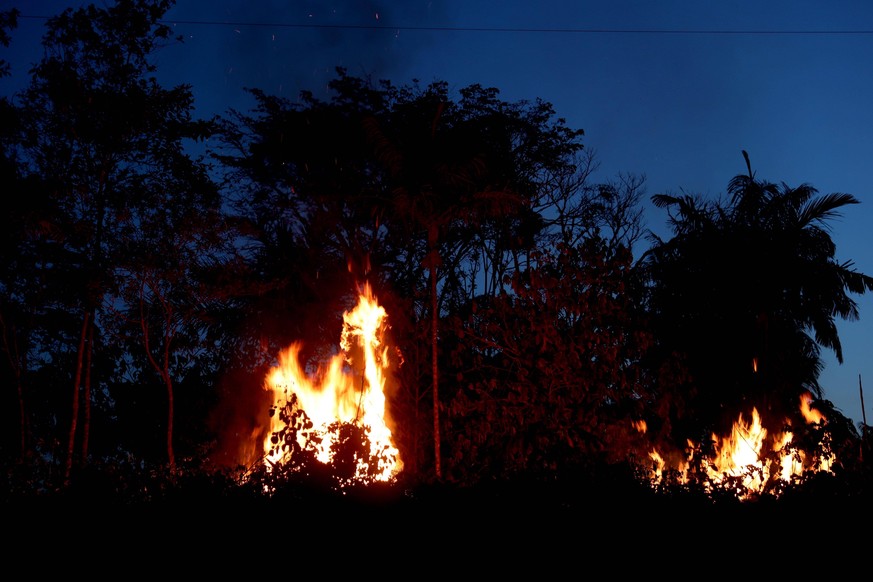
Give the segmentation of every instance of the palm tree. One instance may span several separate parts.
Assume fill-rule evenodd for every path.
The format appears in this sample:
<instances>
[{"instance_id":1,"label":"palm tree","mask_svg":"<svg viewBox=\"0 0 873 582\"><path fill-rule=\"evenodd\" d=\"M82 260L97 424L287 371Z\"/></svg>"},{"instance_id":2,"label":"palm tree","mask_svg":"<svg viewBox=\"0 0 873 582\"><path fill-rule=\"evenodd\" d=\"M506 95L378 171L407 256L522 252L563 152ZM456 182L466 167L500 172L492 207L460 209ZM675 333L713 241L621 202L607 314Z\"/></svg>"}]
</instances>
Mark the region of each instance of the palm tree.
<instances>
[{"instance_id":1,"label":"palm tree","mask_svg":"<svg viewBox=\"0 0 873 582\"><path fill-rule=\"evenodd\" d=\"M653 236L653 244L642 260L651 280L650 305L664 350L671 347L687 357L693 379L678 399L691 410L694 420L684 425L691 430L713 430L722 422L734 422L737 413L756 406L765 420L781 422L798 414L798 400L805 390L822 399L818 377L822 369L821 348L833 350L839 362L844 361L835 319L858 320L858 306L851 296L873 290L873 277L855 271L852 261L839 262L827 223L844 207L859 202L852 194L836 193L820 196L817 190L806 183L794 188L756 179L749 164L749 175L737 175L729 184L727 201L705 202L696 197L659 195L652 198L657 206L671 209L670 222L675 237L665 242Z\"/></svg>"}]
</instances>

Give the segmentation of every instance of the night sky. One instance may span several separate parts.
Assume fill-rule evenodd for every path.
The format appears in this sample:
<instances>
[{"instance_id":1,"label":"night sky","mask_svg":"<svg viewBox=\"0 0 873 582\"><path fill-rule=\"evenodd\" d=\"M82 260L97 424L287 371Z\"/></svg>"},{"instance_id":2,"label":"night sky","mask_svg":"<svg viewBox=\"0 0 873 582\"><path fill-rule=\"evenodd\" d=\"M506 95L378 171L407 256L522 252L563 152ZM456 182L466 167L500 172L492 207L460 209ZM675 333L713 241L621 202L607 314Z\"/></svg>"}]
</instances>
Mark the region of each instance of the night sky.
<instances>
[{"instance_id":1,"label":"night sky","mask_svg":"<svg viewBox=\"0 0 873 582\"><path fill-rule=\"evenodd\" d=\"M611 2L547 1L296 1L181 0L164 18L186 42L157 54L158 75L165 85L192 84L198 115L207 117L233 108L245 112L254 102L243 89L250 87L294 99L303 88L321 96L337 65L347 68L351 75L389 80L396 85L444 80L455 90L474 84L497 88L505 101L544 99L570 127L584 129L586 147L594 150L600 166L593 179L605 182L625 173L645 177L646 228L666 237L666 212L650 205L647 196L662 193L721 197L733 176L747 172L741 151L748 150L756 178L793 187L806 183L818 189L821 195L838 192L853 194L862 204L846 207L842 217L830 223L839 261L852 261L859 271L873 275L873 188L870 178L873 138L873 3L862 1L741 1L727 2L620 0ZM864 384L868 423L873 419L873 296L855 296L862 316L858 322L837 321L846 361L840 366L831 352L824 352L827 368L820 379L827 399L856 423L863 421L858 379ZM0 58L11 62L13 77L0 80L0 93L9 96L24 85L29 66L38 61L45 17L89 3L58 0L0 0L0 9L19 8L21 16L9 48L0 48Z\"/></svg>"}]
</instances>

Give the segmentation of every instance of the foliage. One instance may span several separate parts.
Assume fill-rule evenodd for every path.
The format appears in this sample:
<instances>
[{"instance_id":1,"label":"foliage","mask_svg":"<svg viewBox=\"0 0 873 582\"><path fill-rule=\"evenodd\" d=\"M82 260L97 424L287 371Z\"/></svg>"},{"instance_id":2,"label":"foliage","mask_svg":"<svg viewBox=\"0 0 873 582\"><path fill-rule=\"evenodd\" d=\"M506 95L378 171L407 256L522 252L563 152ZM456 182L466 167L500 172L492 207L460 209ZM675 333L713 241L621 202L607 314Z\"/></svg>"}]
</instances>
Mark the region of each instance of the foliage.
<instances>
[{"instance_id":1,"label":"foliage","mask_svg":"<svg viewBox=\"0 0 873 582\"><path fill-rule=\"evenodd\" d=\"M633 287L630 256L626 248L609 249L602 241L593 240L575 249L560 245L551 253L536 254L536 264L511 278L512 291L490 300L473 302L464 317L456 316L450 329L458 341L444 343L452 345L450 369L456 370L448 409L450 420L450 463L455 478L465 482L488 478L503 478L520 473L560 473L575 466L624 461L633 446L632 420L641 416L648 392L640 361L652 339L634 318L627 287Z\"/></svg>"},{"instance_id":2,"label":"foliage","mask_svg":"<svg viewBox=\"0 0 873 582\"><path fill-rule=\"evenodd\" d=\"M0 178L11 194L0 230L0 327L3 343L4 426L2 447L6 498L118 499L126 503L234 499L303 502L344 497L362 483L374 488L471 488L473 506L493 494L509 507L530 495L552 509L612 490L650 500L637 472L653 446L705 441L753 403L773 422L791 424L798 453L835 452L834 480L807 474L791 485L855 495L870 483L870 434L861 435L824 400L817 382L821 347L842 354L834 319L859 317L850 294L873 290L873 279L838 261L825 223L856 198L758 181L751 172L730 182L726 202L658 194L652 201L669 211L674 234L634 264L644 180L628 174L608 183L593 183L594 154L546 101L505 102L497 89L472 85L451 93L447 81L402 86L353 77L339 68L325 99L304 91L297 103L253 89L255 108L208 121L194 119L190 86L161 87L151 56L172 38L162 19L170 0L124 0L66 11L47 22L44 54L23 94L0 101ZM331 424L333 464L319 461L315 451L322 437L296 402L272 411L286 426L272 435L275 463L234 466L216 461L221 422L233 425L235 438L257 440L262 372L280 350L299 340L307 362L332 353L336 326L358 285L366 280L389 311L391 344L402 363L391 374L388 406L406 470L396 484L375 480L384 454L372 451L365 426ZM736 497L737 478L709 492L666 479L658 493ZM829 423L808 426L798 417L797 396L810 390ZM7 44L18 12L0 13L0 43ZM204 156L190 153L189 144L212 138ZM79 459L64 481L64 460ZM226 409L246 418L227 420Z\"/></svg>"},{"instance_id":3,"label":"foliage","mask_svg":"<svg viewBox=\"0 0 873 582\"><path fill-rule=\"evenodd\" d=\"M659 195L652 198L657 205L669 209L674 236L665 242L656 238L641 261L650 278L648 301L661 362L678 355L685 360L690 374L684 383L659 386L659 399L671 406L670 418L677 443L689 438L698 443L711 432L725 433L740 413L749 414L753 406L761 412L765 426L777 427L788 418L795 427L803 423L798 402L806 391L821 399L818 376L822 368L820 348L832 349L840 360L842 356L835 318L857 319L857 306L851 295L873 290L873 278L854 270L850 261L839 262L826 224L842 207L859 202L851 195L838 193L817 197L817 190L806 184L793 188L755 179L751 173L731 180L728 200L707 202L695 197Z\"/></svg>"},{"instance_id":4,"label":"foliage","mask_svg":"<svg viewBox=\"0 0 873 582\"><path fill-rule=\"evenodd\" d=\"M434 340L441 317L458 311L476 295L496 295L504 285L503 278L524 264L549 224L565 233L594 226L592 205L574 204L582 183L573 180L582 131L569 129L545 101L508 103L499 99L499 91L473 85L451 96L446 82L398 87L386 81L371 83L340 70L329 86L332 98L326 102L305 91L298 104L254 90L257 105L253 115L234 114L223 121L223 149L217 155L235 186L235 209L248 228L252 280L260 292L248 306L253 332L269 338L277 350L293 340L320 346L334 315L350 290L365 279L399 308L392 310L394 337L405 359L393 408L401 419L432 417L427 400L439 402ZM420 445L427 437L439 442L437 416L430 431L425 422L398 422L409 429L399 435L413 465L436 462Z\"/></svg>"},{"instance_id":5,"label":"foliage","mask_svg":"<svg viewBox=\"0 0 873 582\"><path fill-rule=\"evenodd\" d=\"M23 446L27 453L48 454L44 444L61 440L60 433L69 433L68 463L72 463L77 440L76 462L87 464L91 437L108 438L112 432L92 431L92 418L113 419L122 407L112 407L142 384L165 388L165 422L152 420L149 426L164 426L166 456L173 465L174 380L196 373L195 356L208 336L201 315L216 293L208 287L210 273L231 248L221 211L222 198L203 161L186 152L187 144L209 136L210 124L192 118L193 100L189 85L164 89L154 76L153 54L171 39L169 27L158 20L173 4L166 0L124 0L107 7L88 6L67 10L47 21L43 57L33 70L29 86L17 97L18 120L7 142L16 166L11 186L29 195L19 196L13 253L17 263L3 272L6 331L16 351L10 363L18 377L20 406L37 435ZM60 391L73 396L72 410L40 401ZM36 381L50 368L57 381L39 390ZM51 422L31 415L48 405ZM98 449L113 449L104 441Z\"/></svg>"}]
</instances>

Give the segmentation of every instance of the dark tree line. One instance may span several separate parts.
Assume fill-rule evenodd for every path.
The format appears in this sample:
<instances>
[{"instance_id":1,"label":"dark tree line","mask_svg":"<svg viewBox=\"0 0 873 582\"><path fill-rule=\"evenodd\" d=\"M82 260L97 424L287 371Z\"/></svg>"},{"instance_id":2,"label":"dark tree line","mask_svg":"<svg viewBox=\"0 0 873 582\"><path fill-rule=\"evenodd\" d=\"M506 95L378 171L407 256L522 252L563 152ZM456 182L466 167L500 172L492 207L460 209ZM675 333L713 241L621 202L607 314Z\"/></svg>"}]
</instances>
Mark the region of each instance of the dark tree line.
<instances>
[{"instance_id":1,"label":"dark tree line","mask_svg":"<svg viewBox=\"0 0 873 582\"><path fill-rule=\"evenodd\" d=\"M800 394L811 391L854 460L860 445L857 429L829 404L817 382L822 347L842 356L834 319L860 316L851 295L873 290L873 279L838 261L826 222L857 199L847 194L819 195L812 186L775 185L756 178L751 166L729 184L725 202L657 194L652 202L670 211L671 239L653 239L641 254L644 179L626 174L609 183L594 183L595 155L545 100L504 102L496 89L473 85L452 94L446 82L402 85L354 77L339 68L326 101L306 91L294 102L253 89L255 108L204 120L194 118L190 86L162 87L150 58L166 43L179 42L160 21L172 0L127 0L67 11L47 21L42 60L33 68L27 89L0 101L0 178L7 194L0 276L0 325L3 353L3 455L10 481L48 489L69 487L95 467L156 467L160 474L242 467L258 460L252 432L267 413L260 386L273 358L293 341L302 341L304 363L315 365L331 354L344 312L365 280L388 311L392 338L404 360L393 376L389 407L408 478L468 483L525 475L549 476L644 458L655 442L676 445L720 431L749 406L757 406L774 426L797 416ZM14 42L17 11L0 14L0 42ZM643 419L653 430L642 436L637 428ZM191 153L190 142L202 142L202 154Z\"/></svg>"}]
</instances>

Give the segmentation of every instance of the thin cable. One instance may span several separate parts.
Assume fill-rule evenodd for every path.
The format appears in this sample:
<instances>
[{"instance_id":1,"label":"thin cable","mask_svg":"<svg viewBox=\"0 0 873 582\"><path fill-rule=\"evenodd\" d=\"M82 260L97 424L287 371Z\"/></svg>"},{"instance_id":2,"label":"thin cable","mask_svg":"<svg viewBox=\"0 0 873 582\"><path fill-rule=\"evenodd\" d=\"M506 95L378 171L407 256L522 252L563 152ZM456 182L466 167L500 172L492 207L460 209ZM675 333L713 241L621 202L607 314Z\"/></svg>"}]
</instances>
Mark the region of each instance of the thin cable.
<instances>
[{"instance_id":1,"label":"thin cable","mask_svg":"<svg viewBox=\"0 0 873 582\"><path fill-rule=\"evenodd\" d=\"M636 29L606 28L526 28L476 27L424 26L396 26L374 25L273 23L265 22L180 20L158 20L159 23L167 25L191 25L214 26L334 29L353 29L400 31L466 32L525 33L586 34L665 34L702 35L872 35L873 30L829 30L797 29L791 30L755 29L748 30L736 29ZM23 19L39 19L46 20L51 17L32 15L18 15Z\"/></svg>"}]
</instances>

